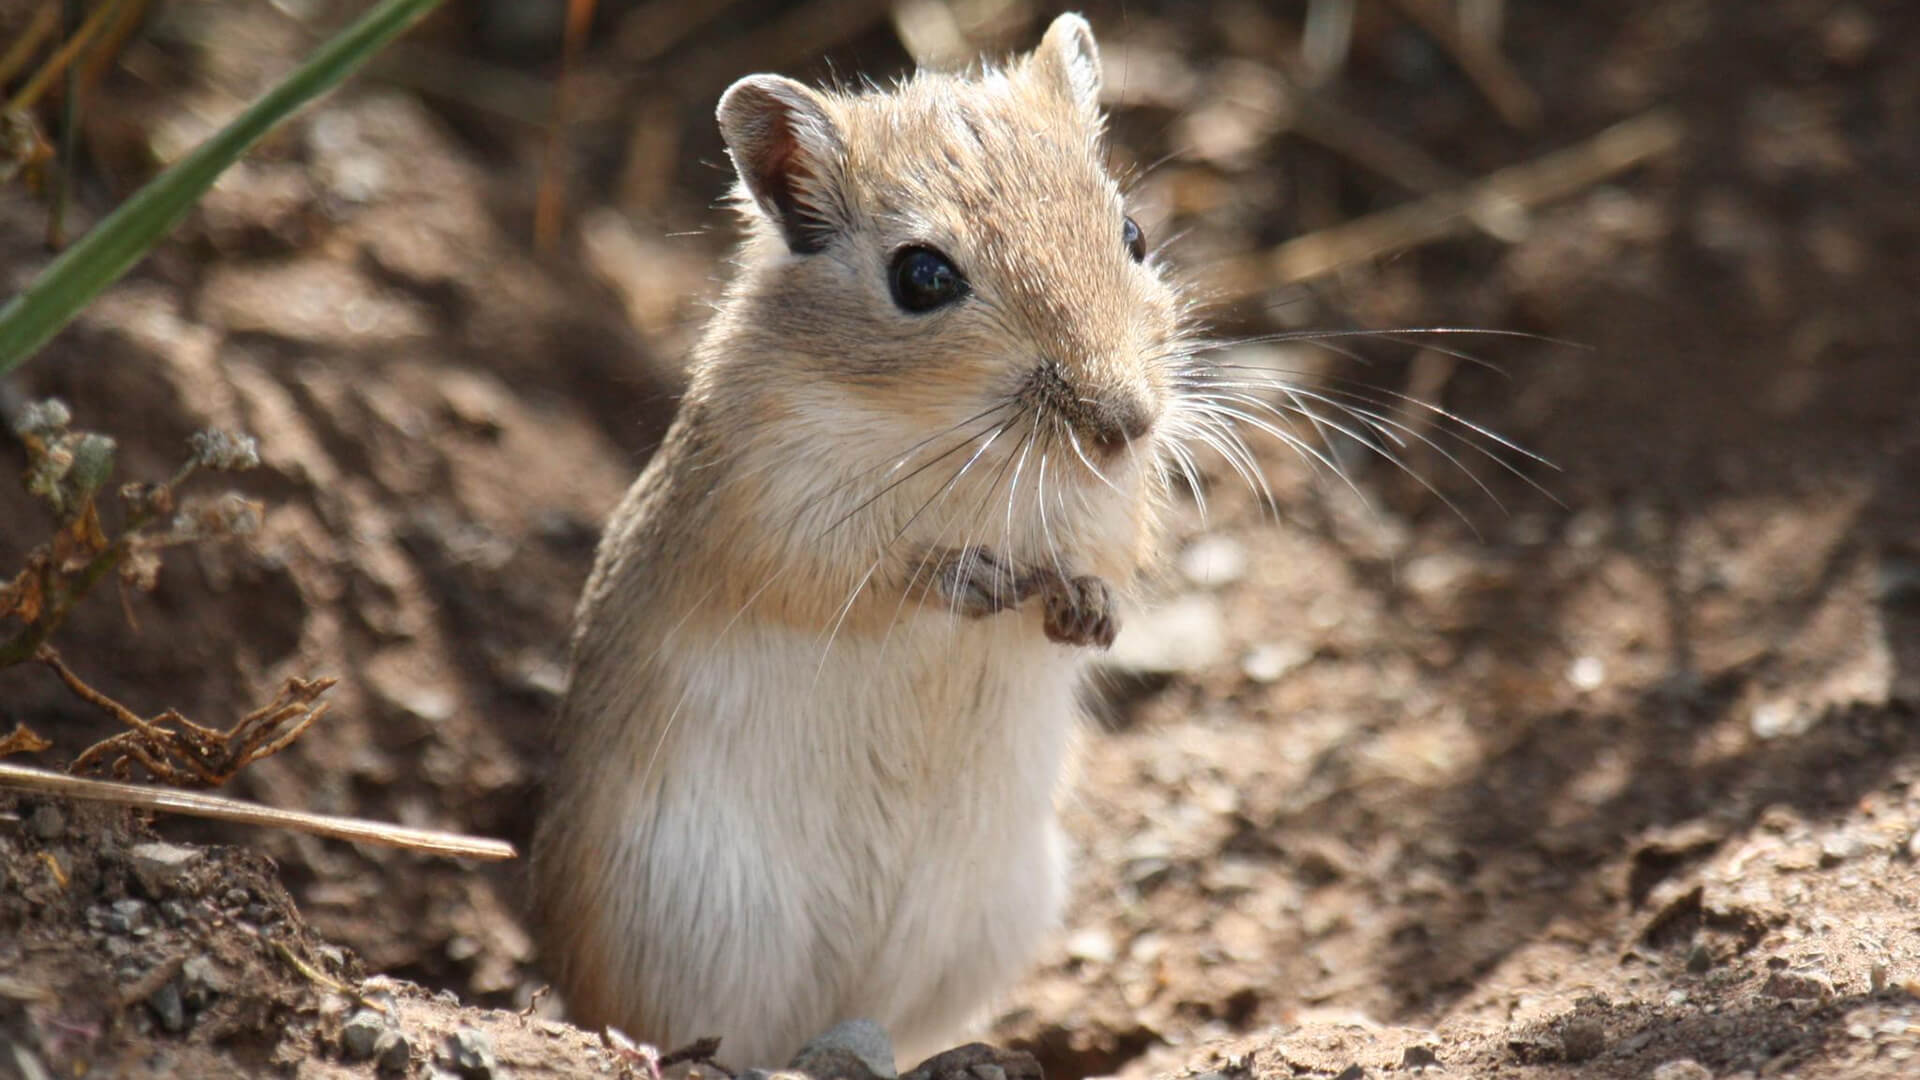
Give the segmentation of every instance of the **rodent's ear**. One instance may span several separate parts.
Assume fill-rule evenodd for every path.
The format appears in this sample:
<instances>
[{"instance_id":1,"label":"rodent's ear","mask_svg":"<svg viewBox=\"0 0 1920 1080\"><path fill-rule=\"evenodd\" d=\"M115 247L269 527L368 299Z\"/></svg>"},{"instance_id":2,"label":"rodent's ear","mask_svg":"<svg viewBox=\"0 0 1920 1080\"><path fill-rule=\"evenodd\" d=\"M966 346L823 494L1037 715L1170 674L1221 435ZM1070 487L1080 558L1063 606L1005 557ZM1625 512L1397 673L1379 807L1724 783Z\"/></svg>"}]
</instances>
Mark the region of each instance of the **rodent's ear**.
<instances>
[{"instance_id":1,"label":"rodent's ear","mask_svg":"<svg viewBox=\"0 0 1920 1080\"><path fill-rule=\"evenodd\" d=\"M1059 16L1052 22L1032 58L1033 69L1040 77L1057 85L1065 96L1090 117L1097 117L1102 79L1101 61L1091 28L1084 18L1073 12Z\"/></svg>"},{"instance_id":2,"label":"rodent's ear","mask_svg":"<svg viewBox=\"0 0 1920 1080\"><path fill-rule=\"evenodd\" d=\"M733 84L719 100L717 122L742 184L765 215L779 227L791 251L799 255L819 252L845 223L838 178L844 155L842 138L820 94L789 78L765 74L746 77Z\"/></svg>"}]
</instances>

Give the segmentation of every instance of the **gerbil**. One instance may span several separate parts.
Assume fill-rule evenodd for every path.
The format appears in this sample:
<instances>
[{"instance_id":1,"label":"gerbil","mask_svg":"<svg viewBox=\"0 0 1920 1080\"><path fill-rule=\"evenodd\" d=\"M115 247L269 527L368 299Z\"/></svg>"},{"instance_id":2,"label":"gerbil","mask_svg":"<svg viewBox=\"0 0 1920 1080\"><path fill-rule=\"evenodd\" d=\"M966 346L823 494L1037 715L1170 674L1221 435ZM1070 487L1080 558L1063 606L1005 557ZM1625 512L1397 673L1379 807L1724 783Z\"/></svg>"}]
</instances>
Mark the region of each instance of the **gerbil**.
<instances>
[{"instance_id":1,"label":"gerbil","mask_svg":"<svg viewBox=\"0 0 1920 1080\"><path fill-rule=\"evenodd\" d=\"M611 517L577 616L571 685L557 728L557 759L534 849L535 921L543 960L576 1018L667 1046L717 1034L728 1062L776 1066L832 1022L861 1016L887 1025L906 1060L953 1037L1023 966L1060 915L1065 858L1056 815L1085 663L1114 633L1113 601L1151 558L1182 415L1183 300L1156 265L1103 164L1100 58L1086 22L1063 14L1031 55L971 77L921 72L888 92L823 92L768 74L734 83L717 108L747 226L734 275L694 355L688 391L662 446Z\"/></svg>"}]
</instances>

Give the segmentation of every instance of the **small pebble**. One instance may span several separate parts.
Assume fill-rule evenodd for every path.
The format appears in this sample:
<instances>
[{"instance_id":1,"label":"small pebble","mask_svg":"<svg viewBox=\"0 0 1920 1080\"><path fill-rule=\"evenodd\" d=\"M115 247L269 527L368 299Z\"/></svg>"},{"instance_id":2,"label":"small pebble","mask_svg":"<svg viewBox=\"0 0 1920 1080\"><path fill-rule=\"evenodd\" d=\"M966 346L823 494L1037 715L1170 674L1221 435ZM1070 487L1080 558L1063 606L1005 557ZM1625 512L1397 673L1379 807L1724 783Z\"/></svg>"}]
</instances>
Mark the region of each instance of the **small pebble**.
<instances>
[{"instance_id":1,"label":"small pebble","mask_svg":"<svg viewBox=\"0 0 1920 1080\"><path fill-rule=\"evenodd\" d=\"M1834 987L1830 979L1821 972L1804 970L1800 971L1780 970L1770 974L1761 991L1765 995L1782 999L1801 999L1824 1000L1834 995Z\"/></svg>"},{"instance_id":2,"label":"small pebble","mask_svg":"<svg viewBox=\"0 0 1920 1080\"><path fill-rule=\"evenodd\" d=\"M106 928L112 932L121 934L134 933L146 929L148 908L144 902L133 898L123 898L112 903L105 919Z\"/></svg>"},{"instance_id":3,"label":"small pebble","mask_svg":"<svg viewBox=\"0 0 1920 1080\"><path fill-rule=\"evenodd\" d=\"M182 967L182 978L191 985L203 987L214 993L225 993L231 988L231 983L227 975L206 955L198 955L187 960Z\"/></svg>"},{"instance_id":4,"label":"small pebble","mask_svg":"<svg viewBox=\"0 0 1920 1080\"><path fill-rule=\"evenodd\" d=\"M381 1033L375 1044L376 1067L381 1073L396 1074L405 1073L410 1063L411 1047L404 1035L396 1030L389 1029Z\"/></svg>"},{"instance_id":5,"label":"small pebble","mask_svg":"<svg viewBox=\"0 0 1920 1080\"><path fill-rule=\"evenodd\" d=\"M1804 714L1793 705L1783 702L1766 702L1755 706L1750 716L1750 727L1756 737L1765 740L1786 736L1803 734L1810 728L1814 718L1811 714Z\"/></svg>"},{"instance_id":6,"label":"small pebble","mask_svg":"<svg viewBox=\"0 0 1920 1080\"><path fill-rule=\"evenodd\" d=\"M1570 1018L1563 1024L1559 1033L1563 1061L1571 1063L1584 1062L1600 1055L1608 1047L1605 1026L1598 1018L1577 1016Z\"/></svg>"},{"instance_id":7,"label":"small pebble","mask_svg":"<svg viewBox=\"0 0 1920 1080\"><path fill-rule=\"evenodd\" d=\"M860 1072L878 1080L895 1080L897 1073L894 1050L889 1034L883 1026L871 1020L855 1019L836 1024L807 1042L796 1055L789 1067L816 1076L844 1076L852 1080L864 1080Z\"/></svg>"},{"instance_id":8,"label":"small pebble","mask_svg":"<svg viewBox=\"0 0 1920 1080\"><path fill-rule=\"evenodd\" d=\"M449 1060L457 1072L467 1080L492 1080L498 1072L499 1064L489 1038L478 1030L462 1027L448 1037Z\"/></svg>"},{"instance_id":9,"label":"small pebble","mask_svg":"<svg viewBox=\"0 0 1920 1080\"><path fill-rule=\"evenodd\" d=\"M1689 953L1685 966L1687 971L1692 974L1703 974L1710 970L1713 964L1713 959L1711 951L1705 944L1696 944Z\"/></svg>"},{"instance_id":10,"label":"small pebble","mask_svg":"<svg viewBox=\"0 0 1920 1080\"><path fill-rule=\"evenodd\" d=\"M137 877L150 895L159 895L176 881L182 872L199 859L199 852L194 849L162 842L137 844L128 850Z\"/></svg>"},{"instance_id":11,"label":"small pebble","mask_svg":"<svg viewBox=\"0 0 1920 1080\"><path fill-rule=\"evenodd\" d=\"M341 1045L344 1058L351 1063L368 1060L375 1056L380 1036L389 1030L386 1018L374 1010L363 1008L355 1012L346 1020L341 1033Z\"/></svg>"},{"instance_id":12,"label":"small pebble","mask_svg":"<svg viewBox=\"0 0 1920 1080\"><path fill-rule=\"evenodd\" d=\"M1866 851L1865 841L1853 830L1844 830L1823 838L1821 845L1821 863L1823 867L1832 867L1858 857Z\"/></svg>"},{"instance_id":13,"label":"small pebble","mask_svg":"<svg viewBox=\"0 0 1920 1080\"><path fill-rule=\"evenodd\" d=\"M1404 1069L1422 1069L1432 1067L1442 1067L1442 1062L1431 1048L1420 1045L1413 1045L1405 1048L1400 1065Z\"/></svg>"},{"instance_id":14,"label":"small pebble","mask_svg":"<svg viewBox=\"0 0 1920 1080\"><path fill-rule=\"evenodd\" d=\"M1117 956L1117 946L1111 933L1101 927L1088 927L1070 935L1066 943L1067 954L1072 958L1089 964L1102 965L1111 964Z\"/></svg>"},{"instance_id":15,"label":"small pebble","mask_svg":"<svg viewBox=\"0 0 1920 1080\"><path fill-rule=\"evenodd\" d=\"M149 995L147 1004L164 1030L170 1033L179 1033L186 1028L186 1019L184 1005L176 982L171 980Z\"/></svg>"},{"instance_id":16,"label":"small pebble","mask_svg":"<svg viewBox=\"0 0 1920 1080\"><path fill-rule=\"evenodd\" d=\"M35 837L43 841L50 841L58 838L64 833L66 826L64 814L58 807L51 804L42 804L33 811L28 820L28 830Z\"/></svg>"}]
</instances>

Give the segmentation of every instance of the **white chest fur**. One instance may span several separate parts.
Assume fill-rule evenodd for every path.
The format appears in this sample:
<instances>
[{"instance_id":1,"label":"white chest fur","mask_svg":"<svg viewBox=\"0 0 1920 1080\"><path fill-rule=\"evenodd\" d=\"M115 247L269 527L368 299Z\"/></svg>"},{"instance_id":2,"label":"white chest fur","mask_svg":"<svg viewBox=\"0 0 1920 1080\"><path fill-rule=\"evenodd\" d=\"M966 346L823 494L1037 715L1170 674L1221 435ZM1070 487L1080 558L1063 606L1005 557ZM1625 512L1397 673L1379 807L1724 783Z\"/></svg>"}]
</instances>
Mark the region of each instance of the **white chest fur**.
<instances>
[{"instance_id":1,"label":"white chest fur","mask_svg":"<svg viewBox=\"0 0 1920 1080\"><path fill-rule=\"evenodd\" d=\"M628 986L675 988L670 1000L643 994L647 1036L669 1042L722 1034L726 1061L772 1066L834 1021L865 1016L889 1026L904 1058L953 1032L987 996L1013 978L1057 917L1064 890L1064 859L1053 808L1072 734L1080 661L1075 651L1046 642L1029 619L967 621L937 611L905 615L884 638L840 637L828 648L820 635L740 621L714 643L676 655L671 644L658 665L683 681L677 703L650 692L643 708L671 710L638 726L664 732L621 811L620 850L606 854L631 889L597 912Z\"/></svg>"}]
</instances>

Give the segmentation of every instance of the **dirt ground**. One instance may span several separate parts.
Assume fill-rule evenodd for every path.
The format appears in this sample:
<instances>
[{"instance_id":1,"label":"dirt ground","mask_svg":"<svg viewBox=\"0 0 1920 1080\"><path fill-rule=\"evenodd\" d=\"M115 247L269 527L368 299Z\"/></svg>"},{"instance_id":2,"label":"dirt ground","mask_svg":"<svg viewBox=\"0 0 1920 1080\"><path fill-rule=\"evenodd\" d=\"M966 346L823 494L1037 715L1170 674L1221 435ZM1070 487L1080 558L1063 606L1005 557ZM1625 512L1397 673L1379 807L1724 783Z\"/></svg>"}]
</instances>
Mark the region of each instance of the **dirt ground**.
<instances>
[{"instance_id":1,"label":"dirt ground","mask_svg":"<svg viewBox=\"0 0 1920 1080\"><path fill-rule=\"evenodd\" d=\"M1166 577L1115 652L1068 812L1079 868L1068 925L984 1029L989 1039L1034 1051L1052 1076L1707 1078L1920 1076L1920 284L1920 8L1894 0L1507 4L1502 48L1543 108L1537 129L1512 127L1398 4L1362 4L1347 67L1301 99L1297 10L1165 3L1089 4L1112 84L1116 164L1133 169L1136 216L1191 279L1283 241L1566 146L1656 105L1674 109L1685 135L1672 154L1492 227L1219 306L1223 335L1313 327L1476 326L1542 335L1465 343L1498 372L1399 337L1358 341L1359 355L1248 345L1239 355L1428 398L1554 463L1506 469L1440 434L1397 468L1334 436L1351 488L1276 444L1254 440L1280 510L1270 515L1221 461L1180 509ZM227 723L292 675L337 675L331 714L291 750L243 772L229 791L272 804L525 840L542 727L565 683L563 633L601 521L660 433L729 239L711 100L748 70L886 75L908 62L885 5L743 3L750 33L662 4L605 4L571 100L565 228L545 255L532 240L556 50L533 5L453 5L372 73L307 113L226 179L172 240L0 389L0 406L55 394L120 443L122 477L164 476L190 432L213 424L258 435L266 467L235 482L271 508L254 541L174 552L152 596L94 596L56 640L69 664L134 708ZM559 1022L518 915L517 870L0 794L0 1077L296 1075L575 1076L625 1068L599 1037ZM90 100L79 215L93 218L310 48L315 5L163 4ZM0 733L21 721L54 740L53 765L114 728L33 664L0 672ZM42 268L45 207L17 186L0 191L0 293ZM972 44L1024 48L1049 14L1015 2L954 7ZM46 513L13 484L0 484L0 573L47 535ZM1331 117L1428 159L1375 169L1314 127ZM2 40L34 5L0 2Z\"/></svg>"}]
</instances>

